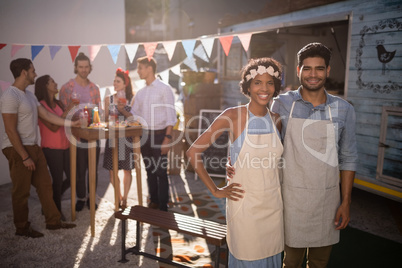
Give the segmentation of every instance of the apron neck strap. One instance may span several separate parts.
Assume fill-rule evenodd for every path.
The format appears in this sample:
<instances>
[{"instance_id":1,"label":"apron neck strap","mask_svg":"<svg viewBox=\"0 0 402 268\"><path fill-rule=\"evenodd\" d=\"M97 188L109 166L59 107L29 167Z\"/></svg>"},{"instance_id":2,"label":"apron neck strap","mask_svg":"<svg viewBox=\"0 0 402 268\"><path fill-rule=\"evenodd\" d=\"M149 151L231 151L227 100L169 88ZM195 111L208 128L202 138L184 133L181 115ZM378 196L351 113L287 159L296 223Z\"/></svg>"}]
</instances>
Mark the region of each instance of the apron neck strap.
<instances>
[{"instance_id":1,"label":"apron neck strap","mask_svg":"<svg viewBox=\"0 0 402 268\"><path fill-rule=\"evenodd\" d=\"M289 118L292 118L293 108L294 110L295 101L293 101L291 109L289 116Z\"/></svg>"},{"instance_id":2,"label":"apron neck strap","mask_svg":"<svg viewBox=\"0 0 402 268\"><path fill-rule=\"evenodd\" d=\"M245 133L247 137L248 132L248 128L249 114L249 102L246 106L247 110L246 116L246 120Z\"/></svg>"},{"instance_id":3,"label":"apron neck strap","mask_svg":"<svg viewBox=\"0 0 402 268\"><path fill-rule=\"evenodd\" d=\"M332 122L332 116L331 109L329 105L327 105L329 114L330 121Z\"/></svg>"}]
</instances>

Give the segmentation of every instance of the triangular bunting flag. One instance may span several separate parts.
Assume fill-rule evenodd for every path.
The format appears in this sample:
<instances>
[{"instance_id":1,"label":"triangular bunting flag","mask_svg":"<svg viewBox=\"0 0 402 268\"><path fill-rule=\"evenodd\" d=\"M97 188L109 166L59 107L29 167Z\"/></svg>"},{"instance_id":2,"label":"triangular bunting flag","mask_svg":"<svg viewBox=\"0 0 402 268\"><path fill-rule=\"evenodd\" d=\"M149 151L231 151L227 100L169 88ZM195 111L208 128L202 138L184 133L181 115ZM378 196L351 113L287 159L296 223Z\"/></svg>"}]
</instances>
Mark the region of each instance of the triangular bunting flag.
<instances>
[{"instance_id":1,"label":"triangular bunting flag","mask_svg":"<svg viewBox=\"0 0 402 268\"><path fill-rule=\"evenodd\" d=\"M53 60L58 51L61 49L61 46L49 46L49 50L52 61Z\"/></svg>"},{"instance_id":2,"label":"triangular bunting flag","mask_svg":"<svg viewBox=\"0 0 402 268\"><path fill-rule=\"evenodd\" d=\"M195 60L192 56L192 58L188 58L188 56L183 62L183 64L187 65L189 67L194 71L198 72L198 70L197 66L195 62Z\"/></svg>"},{"instance_id":3,"label":"triangular bunting flag","mask_svg":"<svg viewBox=\"0 0 402 268\"><path fill-rule=\"evenodd\" d=\"M37 45L33 45L31 46L32 62L34 59L40 52L44 47L44 45L39 46Z\"/></svg>"},{"instance_id":4,"label":"triangular bunting flag","mask_svg":"<svg viewBox=\"0 0 402 268\"><path fill-rule=\"evenodd\" d=\"M209 61L209 60L206 53L205 52L203 46L200 44L194 51L193 53L198 57L204 61L208 63Z\"/></svg>"},{"instance_id":5,"label":"triangular bunting flag","mask_svg":"<svg viewBox=\"0 0 402 268\"><path fill-rule=\"evenodd\" d=\"M143 46L144 44L145 51L149 61L150 59L151 61L151 57L152 58L158 43L144 43Z\"/></svg>"},{"instance_id":6,"label":"triangular bunting flag","mask_svg":"<svg viewBox=\"0 0 402 268\"><path fill-rule=\"evenodd\" d=\"M233 36L221 36L223 37L219 37L219 39L223 48L224 52L225 52L226 56L228 56L230 49L233 38Z\"/></svg>"},{"instance_id":7,"label":"triangular bunting flag","mask_svg":"<svg viewBox=\"0 0 402 268\"><path fill-rule=\"evenodd\" d=\"M171 60L174 53L176 47L177 41L167 41L162 43L168 56L170 62L170 60Z\"/></svg>"},{"instance_id":8,"label":"triangular bunting flag","mask_svg":"<svg viewBox=\"0 0 402 268\"><path fill-rule=\"evenodd\" d=\"M248 51L249 46L252 34L253 33L247 33L243 34L239 34L238 37L240 40L243 47L246 52Z\"/></svg>"},{"instance_id":9,"label":"triangular bunting flag","mask_svg":"<svg viewBox=\"0 0 402 268\"><path fill-rule=\"evenodd\" d=\"M0 44L0 50L6 46L6 44Z\"/></svg>"},{"instance_id":10,"label":"triangular bunting flag","mask_svg":"<svg viewBox=\"0 0 402 268\"><path fill-rule=\"evenodd\" d=\"M180 76L181 72L180 64L178 64L174 66L169 69L175 74L175 75Z\"/></svg>"},{"instance_id":11,"label":"triangular bunting flag","mask_svg":"<svg viewBox=\"0 0 402 268\"><path fill-rule=\"evenodd\" d=\"M130 63L132 63L137 52L139 44L137 43L133 44L126 44L125 46L127 55L128 55Z\"/></svg>"},{"instance_id":12,"label":"triangular bunting flag","mask_svg":"<svg viewBox=\"0 0 402 268\"><path fill-rule=\"evenodd\" d=\"M89 57L91 62L93 62L96 57L102 46L103 45L90 45L89 47L88 45Z\"/></svg>"},{"instance_id":13,"label":"triangular bunting flag","mask_svg":"<svg viewBox=\"0 0 402 268\"><path fill-rule=\"evenodd\" d=\"M203 39L200 39L201 42L209 58L211 57L211 55L215 39L216 38L207 38Z\"/></svg>"},{"instance_id":14,"label":"triangular bunting flag","mask_svg":"<svg viewBox=\"0 0 402 268\"><path fill-rule=\"evenodd\" d=\"M188 58L192 58L193 56L193 52L195 45L196 41L195 39L193 40L182 40L182 44L186 53L186 54Z\"/></svg>"},{"instance_id":15,"label":"triangular bunting flag","mask_svg":"<svg viewBox=\"0 0 402 268\"><path fill-rule=\"evenodd\" d=\"M170 69L166 70L160 73L159 74L162 80L163 81L168 84L169 82L169 70Z\"/></svg>"},{"instance_id":16,"label":"triangular bunting flag","mask_svg":"<svg viewBox=\"0 0 402 268\"><path fill-rule=\"evenodd\" d=\"M69 49L72 61L73 63L77 55L78 51L81 46L68 46L68 50Z\"/></svg>"},{"instance_id":17,"label":"triangular bunting flag","mask_svg":"<svg viewBox=\"0 0 402 268\"><path fill-rule=\"evenodd\" d=\"M118 55L121 47L121 45L109 45L107 46L114 62L116 65Z\"/></svg>"},{"instance_id":18,"label":"triangular bunting flag","mask_svg":"<svg viewBox=\"0 0 402 268\"><path fill-rule=\"evenodd\" d=\"M13 58L16 53L17 52L25 46L26 45L12 45L11 54L11 58L12 56Z\"/></svg>"}]
</instances>

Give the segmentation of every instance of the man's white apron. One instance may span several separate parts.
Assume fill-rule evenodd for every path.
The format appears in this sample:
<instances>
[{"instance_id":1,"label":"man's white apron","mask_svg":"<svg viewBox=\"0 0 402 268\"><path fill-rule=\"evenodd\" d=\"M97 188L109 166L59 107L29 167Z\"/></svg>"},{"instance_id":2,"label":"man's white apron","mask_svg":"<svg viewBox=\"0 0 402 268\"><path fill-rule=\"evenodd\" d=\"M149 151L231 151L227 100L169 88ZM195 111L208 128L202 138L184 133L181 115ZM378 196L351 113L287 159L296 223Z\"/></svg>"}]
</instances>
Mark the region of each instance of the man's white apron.
<instances>
[{"instance_id":1,"label":"man's white apron","mask_svg":"<svg viewBox=\"0 0 402 268\"><path fill-rule=\"evenodd\" d=\"M335 132L330 107L328 106L330 120L318 120L291 118L295 102L293 102L289 117L284 143L284 161L282 190L284 205L285 237L285 245L296 248L328 246L339 242L339 231L335 230L334 220L340 201L338 156L337 152Z\"/></svg>"}]
</instances>

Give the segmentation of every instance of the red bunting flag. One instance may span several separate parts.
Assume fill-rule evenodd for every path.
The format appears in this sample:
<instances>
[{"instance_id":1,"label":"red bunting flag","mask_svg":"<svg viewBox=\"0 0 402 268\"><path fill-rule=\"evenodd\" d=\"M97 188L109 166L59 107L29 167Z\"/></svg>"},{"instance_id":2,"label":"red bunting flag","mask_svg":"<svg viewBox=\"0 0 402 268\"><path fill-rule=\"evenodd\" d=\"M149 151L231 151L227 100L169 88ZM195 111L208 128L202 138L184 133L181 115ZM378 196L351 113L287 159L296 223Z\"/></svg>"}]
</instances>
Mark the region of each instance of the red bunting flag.
<instances>
[{"instance_id":1,"label":"red bunting flag","mask_svg":"<svg viewBox=\"0 0 402 268\"><path fill-rule=\"evenodd\" d=\"M89 46L88 47L89 53L89 57L92 63L96 57L102 46L100 45L91 45Z\"/></svg>"},{"instance_id":2,"label":"red bunting flag","mask_svg":"<svg viewBox=\"0 0 402 268\"><path fill-rule=\"evenodd\" d=\"M0 44L0 50L6 46L6 44Z\"/></svg>"},{"instance_id":3,"label":"red bunting flag","mask_svg":"<svg viewBox=\"0 0 402 268\"><path fill-rule=\"evenodd\" d=\"M143 46L144 44L145 51L147 55L149 62L153 56L154 53L158 43L144 43Z\"/></svg>"},{"instance_id":4,"label":"red bunting flag","mask_svg":"<svg viewBox=\"0 0 402 268\"><path fill-rule=\"evenodd\" d=\"M77 55L78 51L81 46L68 46L72 60L73 63Z\"/></svg>"},{"instance_id":5,"label":"red bunting flag","mask_svg":"<svg viewBox=\"0 0 402 268\"><path fill-rule=\"evenodd\" d=\"M17 52L24 47L26 46L24 45L14 45L13 43L11 51L11 57L14 57L15 53Z\"/></svg>"},{"instance_id":6,"label":"red bunting flag","mask_svg":"<svg viewBox=\"0 0 402 268\"><path fill-rule=\"evenodd\" d=\"M233 36L221 36L223 37L219 37L219 39L223 48L224 52L225 52L226 56L228 56L232 42L233 38Z\"/></svg>"}]
</instances>

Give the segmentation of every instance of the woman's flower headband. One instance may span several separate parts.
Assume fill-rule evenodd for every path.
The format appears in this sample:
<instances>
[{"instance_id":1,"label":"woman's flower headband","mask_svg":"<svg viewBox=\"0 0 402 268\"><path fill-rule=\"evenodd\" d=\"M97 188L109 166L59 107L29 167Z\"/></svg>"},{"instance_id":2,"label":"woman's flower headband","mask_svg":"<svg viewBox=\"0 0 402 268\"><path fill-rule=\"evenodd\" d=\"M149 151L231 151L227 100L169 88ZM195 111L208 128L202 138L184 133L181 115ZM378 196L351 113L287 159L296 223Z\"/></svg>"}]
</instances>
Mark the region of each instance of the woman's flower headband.
<instances>
[{"instance_id":1,"label":"woman's flower headband","mask_svg":"<svg viewBox=\"0 0 402 268\"><path fill-rule=\"evenodd\" d=\"M125 81L125 82L126 87L129 83L129 73L128 69L127 71L125 71L121 68L119 68L116 70L116 74L118 73L122 73L124 77Z\"/></svg>"},{"instance_id":2,"label":"woman's flower headband","mask_svg":"<svg viewBox=\"0 0 402 268\"><path fill-rule=\"evenodd\" d=\"M267 69L265 66L260 65L259 64L257 69L252 69L250 70L250 74L246 75L246 80L248 81L255 78L257 75L258 74L263 75L261 74L267 73L272 76L280 80L281 80L280 75L278 71L275 72L274 68L271 66L270 65Z\"/></svg>"}]
</instances>

